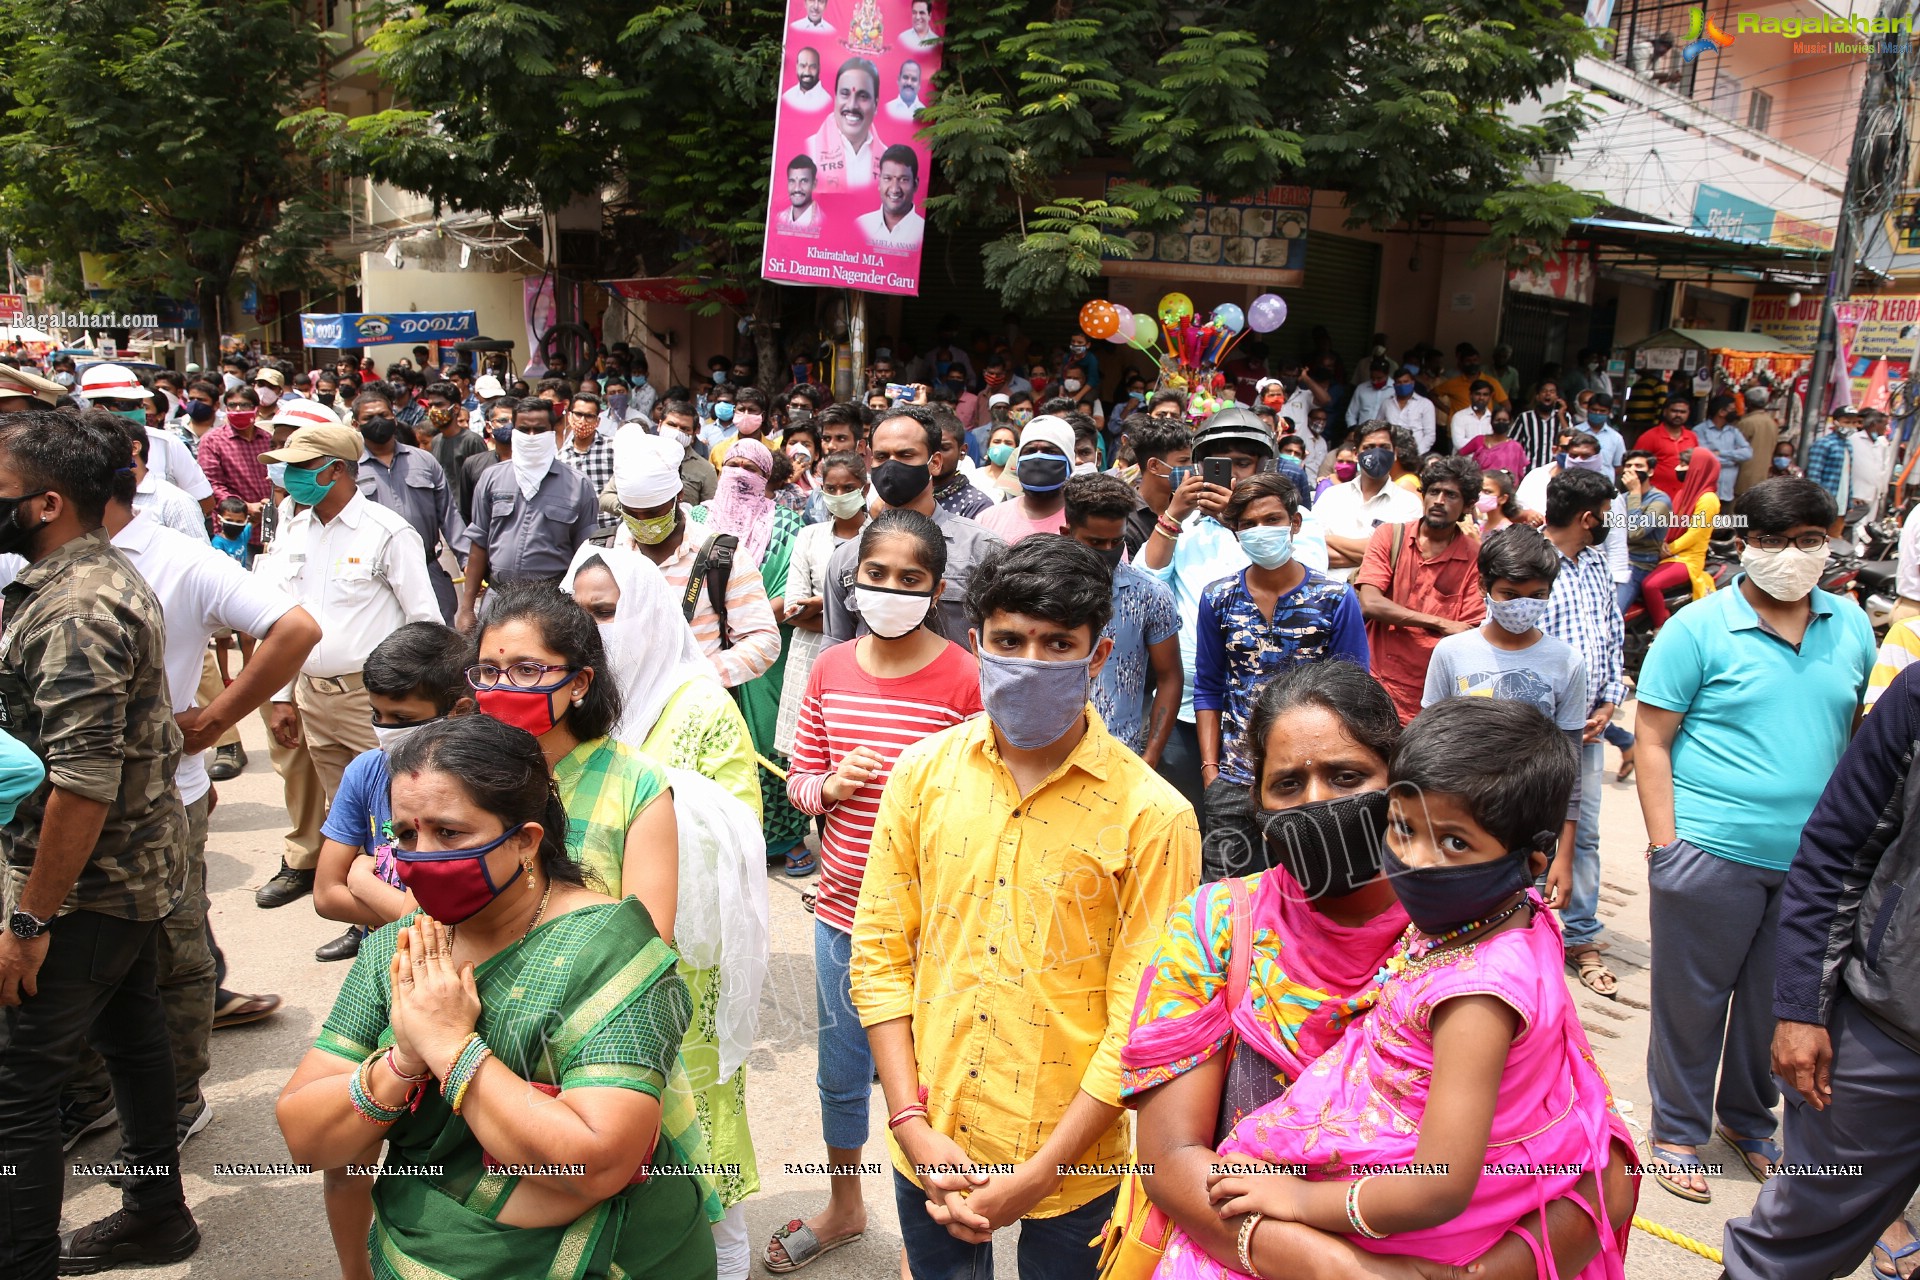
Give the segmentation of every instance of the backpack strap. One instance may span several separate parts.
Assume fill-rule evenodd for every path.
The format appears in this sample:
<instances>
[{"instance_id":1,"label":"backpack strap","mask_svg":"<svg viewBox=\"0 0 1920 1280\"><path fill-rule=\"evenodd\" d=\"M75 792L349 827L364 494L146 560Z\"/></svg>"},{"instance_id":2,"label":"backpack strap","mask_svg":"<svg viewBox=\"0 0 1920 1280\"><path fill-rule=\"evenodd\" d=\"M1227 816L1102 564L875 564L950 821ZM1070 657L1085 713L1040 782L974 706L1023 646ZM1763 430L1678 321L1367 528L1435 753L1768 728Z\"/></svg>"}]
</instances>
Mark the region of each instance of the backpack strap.
<instances>
[{"instance_id":1,"label":"backpack strap","mask_svg":"<svg viewBox=\"0 0 1920 1280\"><path fill-rule=\"evenodd\" d=\"M1405 538L1406 525L1402 523L1392 525L1393 539L1391 544L1389 556L1390 566L1390 587L1397 578L1397 568L1401 553L1402 544Z\"/></svg>"},{"instance_id":2,"label":"backpack strap","mask_svg":"<svg viewBox=\"0 0 1920 1280\"><path fill-rule=\"evenodd\" d=\"M723 651L733 646L728 630L726 595L739 538L731 534L716 534L705 543L697 555L683 594L683 615L690 624L697 609L701 588L705 584L708 599L719 625L719 644Z\"/></svg>"}]
</instances>

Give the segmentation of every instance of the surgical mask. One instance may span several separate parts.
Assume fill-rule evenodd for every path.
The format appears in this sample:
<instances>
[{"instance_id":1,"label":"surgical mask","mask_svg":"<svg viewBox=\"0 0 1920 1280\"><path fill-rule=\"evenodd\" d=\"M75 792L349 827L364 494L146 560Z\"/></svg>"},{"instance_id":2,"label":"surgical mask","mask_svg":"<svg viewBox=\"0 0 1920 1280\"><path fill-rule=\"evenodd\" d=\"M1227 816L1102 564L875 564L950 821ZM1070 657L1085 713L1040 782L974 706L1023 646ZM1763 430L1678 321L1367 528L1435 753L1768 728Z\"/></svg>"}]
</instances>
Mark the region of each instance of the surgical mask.
<instances>
[{"instance_id":1,"label":"surgical mask","mask_svg":"<svg viewBox=\"0 0 1920 1280\"><path fill-rule=\"evenodd\" d=\"M864 492L856 490L848 493L822 495L824 506L835 519L850 519L866 507L867 499Z\"/></svg>"},{"instance_id":2,"label":"surgical mask","mask_svg":"<svg viewBox=\"0 0 1920 1280\"><path fill-rule=\"evenodd\" d=\"M230 372L224 372L222 376L223 384L223 390L230 391L244 385L241 378Z\"/></svg>"},{"instance_id":3,"label":"surgical mask","mask_svg":"<svg viewBox=\"0 0 1920 1280\"><path fill-rule=\"evenodd\" d=\"M882 639L899 639L912 632L924 622L932 602L933 594L857 585L854 590L856 609L870 632Z\"/></svg>"},{"instance_id":4,"label":"surgical mask","mask_svg":"<svg viewBox=\"0 0 1920 1280\"><path fill-rule=\"evenodd\" d=\"M338 481L330 481L325 484L319 483L316 478L318 472L330 468L333 464L329 462L316 470L302 467L291 467L284 473L285 487L292 500L301 505L312 507L320 504Z\"/></svg>"},{"instance_id":5,"label":"surgical mask","mask_svg":"<svg viewBox=\"0 0 1920 1280\"><path fill-rule=\"evenodd\" d=\"M810 449L797 444L788 450L788 457L797 470L805 471L812 460L813 455Z\"/></svg>"},{"instance_id":6,"label":"surgical mask","mask_svg":"<svg viewBox=\"0 0 1920 1280\"><path fill-rule=\"evenodd\" d=\"M647 375L643 374L634 374L631 379L631 386L636 389L643 388L647 385Z\"/></svg>"},{"instance_id":7,"label":"surgical mask","mask_svg":"<svg viewBox=\"0 0 1920 1280\"><path fill-rule=\"evenodd\" d=\"M257 397L262 405L269 406L276 404L280 397L280 391L270 386L256 388Z\"/></svg>"},{"instance_id":8,"label":"surgical mask","mask_svg":"<svg viewBox=\"0 0 1920 1280\"><path fill-rule=\"evenodd\" d=\"M1610 423L1610 414L1595 412L1589 412L1587 417L1589 424L1597 428L1605 427Z\"/></svg>"},{"instance_id":9,"label":"surgical mask","mask_svg":"<svg viewBox=\"0 0 1920 1280\"><path fill-rule=\"evenodd\" d=\"M1022 488L1031 493L1054 493L1063 487L1070 473L1070 465L1067 459L1057 454L1040 453L1022 456L1018 461L1017 474Z\"/></svg>"},{"instance_id":10,"label":"surgical mask","mask_svg":"<svg viewBox=\"0 0 1920 1280\"><path fill-rule=\"evenodd\" d=\"M734 404L723 401L712 405L713 418L717 421L723 423L730 423L735 415L736 410Z\"/></svg>"},{"instance_id":11,"label":"surgical mask","mask_svg":"<svg viewBox=\"0 0 1920 1280\"><path fill-rule=\"evenodd\" d=\"M1357 473L1357 467L1355 462L1347 460L1336 461L1333 471L1336 478L1343 482L1351 481Z\"/></svg>"},{"instance_id":12,"label":"surgical mask","mask_svg":"<svg viewBox=\"0 0 1920 1280\"><path fill-rule=\"evenodd\" d=\"M432 719L415 722L411 724L394 726L374 724L373 728L379 749L390 754L405 741L429 725L436 724L448 718L443 715Z\"/></svg>"},{"instance_id":13,"label":"surgical mask","mask_svg":"<svg viewBox=\"0 0 1920 1280\"><path fill-rule=\"evenodd\" d=\"M227 413L227 422L230 427L243 430L252 427L257 419L257 411L252 409L229 409Z\"/></svg>"},{"instance_id":14,"label":"surgical mask","mask_svg":"<svg viewBox=\"0 0 1920 1280\"><path fill-rule=\"evenodd\" d=\"M1483 492L1476 501L1475 508L1480 514L1490 514L1498 508L1499 500L1496 495Z\"/></svg>"},{"instance_id":15,"label":"surgical mask","mask_svg":"<svg viewBox=\"0 0 1920 1280\"><path fill-rule=\"evenodd\" d=\"M1099 470L1098 464L1091 462L1076 462L1072 468L1071 474L1075 476L1096 474Z\"/></svg>"},{"instance_id":16,"label":"surgical mask","mask_svg":"<svg viewBox=\"0 0 1920 1280\"><path fill-rule=\"evenodd\" d=\"M458 925L478 914L521 878L526 869L519 863L504 883L496 886L485 863L486 856L524 830L524 824L516 824L494 840L478 847L427 852L394 847L395 869L404 886L412 893L421 910L440 924Z\"/></svg>"},{"instance_id":17,"label":"surgical mask","mask_svg":"<svg viewBox=\"0 0 1920 1280\"><path fill-rule=\"evenodd\" d=\"M711 378L715 385L724 385L728 380L729 374L724 370L716 370L711 374Z\"/></svg>"},{"instance_id":18,"label":"surgical mask","mask_svg":"<svg viewBox=\"0 0 1920 1280\"><path fill-rule=\"evenodd\" d=\"M250 529L250 523L245 521L234 522L222 519L220 525L223 536L230 540L236 540L246 535Z\"/></svg>"},{"instance_id":19,"label":"surgical mask","mask_svg":"<svg viewBox=\"0 0 1920 1280\"><path fill-rule=\"evenodd\" d=\"M1410 398L1413 394L1414 388L1413 384L1409 383L1402 384L1396 383L1394 389L1396 397L1403 400Z\"/></svg>"},{"instance_id":20,"label":"surgical mask","mask_svg":"<svg viewBox=\"0 0 1920 1280\"><path fill-rule=\"evenodd\" d=\"M372 445L383 445L392 441L397 433L397 422L393 417L382 416L369 419L361 424L359 429L366 442Z\"/></svg>"},{"instance_id":21,"label":"surgical mask","mask_svg":"<svg viewBox=\"0 0 1920 1280\"><path fill-rule=\"evenodd\" d=\"M210 422L215 416L215 410L213 406L200 401L188 401L184 407L186 416L193 422L200 423Z\"/></svg>"},{"instance_id":22,"label":"surgical mask","mask_svg":"<svg viewBox=\"0 0 1920 1280\"><path fill-rule=\"evenodd\" d=\"M1371 883L1380 873L1389 797L1383 788L1285 809L1256 811L1256 820L1262 826L1268 865L1284 869L1297 884L1308 901L1345 897Z\"/></svg>"},{"instance_id":23,"label":"surgical mask","mask_svg":"<svg viewBox=\"0 0 1920 1280\"><path fill-rule=\"evenodd\" d=\"M652 546L664 542L672 533L678 521L678 510L671 510L659 516L648 518L642 518L623 513L622 518L625 526L639 544Z\"/></svg>"},{"instance_id":24,"label":"surgical mask","mask_svg":"<svg viewBox=\"0 0 1920 1280\"><path fill-rule=\"evenodd\" d=\"M756 412L744 412L737 414L734 418L734 424L741 435L750 436L757 434L763 423L763 415Z\"/></svg>"},{"instance_id":25,"label":"surgical mask","mask_svg":"<svg viewBox=\"0 0 1920 1280\"><path fill-rule=\"evenodd\" d=\"M147 420L147 414L144 408L135 405L130 407L125 407L110 409L113 413L137 424L144 426Z\"/></svg>"},{"instance_id":26,"label":"surgical mask","mask_svg":"<svg viewBox=\"0 0 1920 1280\"><path fill-rule=\"evenodd\" d=\"M1517 850L1493 861L1466 865L1413 868L1398 858L1390 847L1382 847L1382 863L1391 886L1416 927L1433 937L1488 918L1516 893L1525 889L1533 882L1528 860L1531 850Z\"/></svg>"},{"instance_id":27,"label":"surgical mask","mask_svg":"<svg viewBox=\"0 0 1920 1280\"><path fill-rule=\"evenodd\" d=\"M20 508L24 501L46 494L46 489L11 498L0 498L0 554L13 553L26 554L38 525L22 525L19 519Z\"/></svg>"},{"instance_id":28,"label":"surgical mask","mask_svg":"<svg viewBox=\"0 0 1920 1280\"><path fill-rule=\"evenodd\" d=\"M1004 466L1012 458L1015 446L1011 444L1002 442L989 446L987 454L989 462L996 466Z\"/></svg>"},{"instance_id":29,"label":"surgical mask","mask_svg":"<svg viewBox=\"0 0 1920 1280\"><path fill-rule=\"evenodd\" d=\"M1070 393L1077 393L1084 385L1083 380L1076 378L1065 378L1062 383L1063 390Z\"/></svg>"},{"instance_id":30,"label":"surgical mask","mask_svg":"<svg viewBox=\"0 0 1920 1280\"><path fill-rule=\"evenodd\" d=\"M1091 656L1073 661L1046 661L979 653L982 705L995 726L1012 746L1021 750L1038 750L1062 739L1084 715L1087 703Z\"/></svg>"},{"instance_id":31,"label":"surgical mask","mask_svg":"<svg viewBox=\"0 0 1920 1280\"><path fill-rule=\"evenodd\" d=\"M931 482L931 470L929 464L907 464L897 459L888 459L871 469L871 481L874 489L887 505L898 508L907 506L919 498Z\"/></svg>"},{"instance_id":32,"label":"surgical mask","mask_svg":"<svg viewBox=\"0 0 1920 1280\"><path fill-rule=\"evenodd\" d=\"M1784 456L1777 456L1772 459L1772 469L1785 471L1791 464L1791 459Z\"/></svg>"},{"instance_id":33,"label":"surgical mask","mask_svg":"<svg viewBox=\"0 0 1920 1280\"><path fill-rule=\"evenodd\" d=\"M1604 458L1597 454L1585 457L1569 457L1564 466L1568 469L1589 471L1604 475L1612 475L1612 470Z\"/></svg>"},{"instance_id":34,"label":"surgical mask","mask_svg":"<svg viewBox=\"0 0 1920 1280\"><path fill-rule=\"evenodd\" d=\"M1237 536L1240 546L1254 564L1265 570L1276 569L1286 564L1291 558L1292 529L1287 526L1259 526L1239 531Z\"/></svg>"},{"instance_id":35,"label":"surgical mask","mask_svg":"<svg viewBox=\"0 0 1920 1280\"><path fill-rule=\"evenodd\" d=\"M266 468L266 473L271 485L275 488L282 490L286 490L286 477L288 464L281 462L268 464Z\"/></svg>"},{"instance_id":36,"label":"surgical mask","mask_svg":"<svg viewBox=\"0 0 1920 1280\"><path fill-rule=\"evenodd\" d=\"M476 691L476 701L481 712L501 722L524 730L538 737L553 729L558 722L552 710L552 694L568 685L578 673L578 669L568 669L550 684L524 688L504 684Z\"/></svg>"},{"instance_id":37,"label":"surgical mask","mask_svg":"<svg viewBox=\"0 0 1920 1280\"><path fill-rule=\"evenodd\" d=\"M1807 597L1817 584L1827 565L1830 552L1827 546L1809 553L1788 545L1777 552L1766 552L1750 544L1741 552L1741 565L1758 588L1774 599L1789 603L1797 602Z\"/></svg>"},{"instance_id":38,"label":"surgical mask","mask_svg":"<svg viewBox=\"0 0 1920 1280\"><path fill-rule=\"evenodd\" d=\"M1358 456L1359 468L1369 476L1377 479L1387 476L1391 471L1395 457L1393 449L1382 447L1375 447L1362 451Z\"/></svg>"},{"instance_id":39,"label":"surgical mask","mask_svg":"<svg viewBox=\"0 0 1920 1280\"><path fill-rule=\"evenodd\" d=\"M1486 611L1500 628L1513 635L1521 635L1535 628L1551 602L1547 599L1523 598L1501 601L1487 595L1485 599Z\"/></svg>"},{"instance_id":40,"label":"surgical mask","mask_svg":"<svg viewBox=\"0 0 1920 1280\"><path fill-rule=\"evenodd\" d=\"M663 429L660 433L662 437L670 440L683 449L690 445L690 437L687 432L669 427Z\"/></svg>"}]
</instances>

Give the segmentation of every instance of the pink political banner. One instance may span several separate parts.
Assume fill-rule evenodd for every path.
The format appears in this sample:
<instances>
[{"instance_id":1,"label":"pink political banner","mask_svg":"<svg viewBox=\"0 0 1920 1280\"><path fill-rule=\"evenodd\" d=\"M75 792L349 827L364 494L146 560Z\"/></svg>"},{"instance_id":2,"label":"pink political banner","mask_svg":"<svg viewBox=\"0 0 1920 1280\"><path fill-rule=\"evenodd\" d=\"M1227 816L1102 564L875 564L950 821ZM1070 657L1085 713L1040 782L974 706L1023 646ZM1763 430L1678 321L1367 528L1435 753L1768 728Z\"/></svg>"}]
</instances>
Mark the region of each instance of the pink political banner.
<instances>
[{"instance_id":1,"label":"pink political banner","mask_svg":"<svg viewBox=\"0 0 1920 1280\"><path fill-rule=\"evenodd\" d=\"M939 64L945 5L934 0L789 0L762 272L768 280L909 295L918 294L930 154L914 123Z\"/></svg>"}]
</instances>

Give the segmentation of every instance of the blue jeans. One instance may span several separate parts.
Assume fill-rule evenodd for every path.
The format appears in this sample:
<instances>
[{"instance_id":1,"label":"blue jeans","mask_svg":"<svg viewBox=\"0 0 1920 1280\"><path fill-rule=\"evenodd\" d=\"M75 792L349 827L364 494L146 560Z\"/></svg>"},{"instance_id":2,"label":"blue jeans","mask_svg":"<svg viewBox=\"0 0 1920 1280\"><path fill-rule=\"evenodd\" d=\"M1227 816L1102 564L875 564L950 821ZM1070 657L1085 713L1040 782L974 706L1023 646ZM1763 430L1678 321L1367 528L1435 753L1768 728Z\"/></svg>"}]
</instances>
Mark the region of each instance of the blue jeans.
<instances>
[{"instance_id":1,"label":"blue jeans","mask_svg":"<svg viewBox=\"0 0 1920 1280\"><path fill-rule=\"evenodd\" d=\"M851 936L816 918L815 943L817 1030L817 1085L820 1095L823 1135L828 1148L855 1149L866 1145L869 1132L869 1110L874 1068L868 1039L850 999Z\"/></svg>"},{"instance_id":2,"label":"blue jeans","mask_svg":"<svg viewBox=\"0 0 1920 1280\"><path fill-rule=\"evenodd\" d=\"M1603 741L1624 752L1632 749L1636 741L1634 734L1623 727L1615 720L1610 720L1603 731Z\"/></svg>"},{"instance_id":3,"label":"blue jeans","mask_svg":"<svg viewBox=\"0 0 1920 1280\"><path fill-rule=\"evenodd\" d=\"M1651 571L1651 567L1647 568L1632 567L1630 571L1630 579L1624 583L1616 583L1617 601L1623 614L1635 600L1639 599L1641 583Z\"/></svg>"},{"instance_id":4,"label":"blue jeans","mask_svg":"<svg viewBox=\"0 0 1920 1280\"><path fill-rule=\"evenodd\" d=\"M1096 1280L1098 1251L1089 1244L1112 1214L1118 1194L1117 1186L1083 1206L1055 1217L1021 1219L1017 1250L1020 1280ZM926 1193L895 1169L893 1176L897 1211L913 1280L990 1280L994 1274L991 1244L971 1245L957 1239L928 1215Z\"/></svg>"},{"instance_id":5,"label":"blue jeans","mask_svg":"<svg viewBox=\"0 0 1920 1280\"><path fill-rule=\"evenodd\" d=\"M1604 931L1597 919L1598 894L1600 879L1599 826L1604 783L1604 748L1602 743L1583 744L1581 751L1581 805L1576 834L1571 893L1562 915L1565 945L1569 948L1596 942Z\"/></svg>"}]
</instances>

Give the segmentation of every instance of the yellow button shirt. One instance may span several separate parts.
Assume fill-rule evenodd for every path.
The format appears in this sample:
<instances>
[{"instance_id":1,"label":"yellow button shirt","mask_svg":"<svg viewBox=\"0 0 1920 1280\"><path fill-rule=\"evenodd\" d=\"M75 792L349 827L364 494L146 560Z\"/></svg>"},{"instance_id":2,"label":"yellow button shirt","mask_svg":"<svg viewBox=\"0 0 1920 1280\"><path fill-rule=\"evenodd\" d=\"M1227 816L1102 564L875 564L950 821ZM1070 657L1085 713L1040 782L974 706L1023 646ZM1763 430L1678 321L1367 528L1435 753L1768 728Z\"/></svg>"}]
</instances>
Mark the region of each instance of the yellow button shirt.
<instances>
[{"instance_id":1,"label":"yellow button shirt","mask_svg":"<svg viewBox=\"0 0 1920 1280\"><path fill-rule=\"evenodd\" d=\"M1141 973L1173 908L1198 885L1199 838L1194 811L1178 792L1113 737L1089 705L1087 733L1066 761L1024 799L997 748L988 717L980 716L907 748L894 767L881 801L855 919L851 963L851 995L864 1027L908 1016L932 1126L983 1163L1022 1163L1039 1151L1079 1091L1119 1106L1119 1062ZM1080 1207L1118 1183L1118 1176L1104 1173L1072 1174L1029 1215L1050 1218ZM1127 1127L1122 1116L1094 1144L1068 1162L1112 1168L1128 1159ZM894 1167L918 1184L910 1164L889 1137Z\"/></svg>"}]
</instances>

